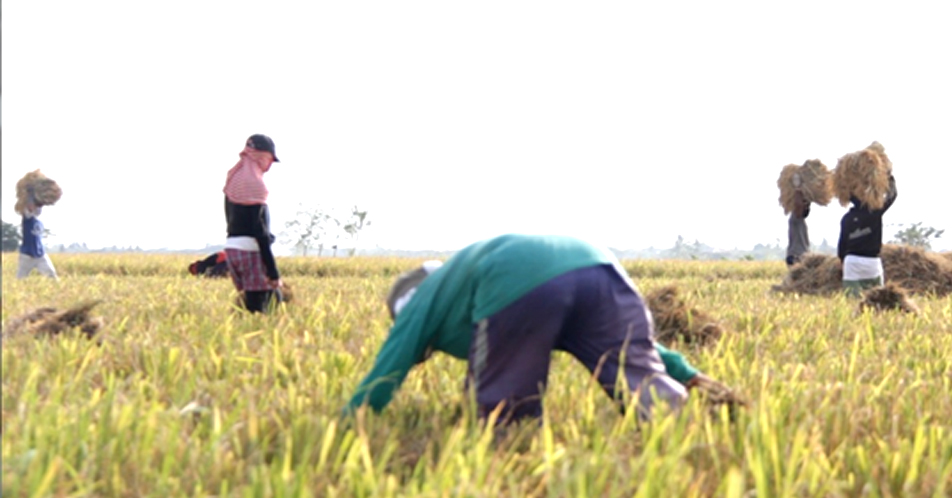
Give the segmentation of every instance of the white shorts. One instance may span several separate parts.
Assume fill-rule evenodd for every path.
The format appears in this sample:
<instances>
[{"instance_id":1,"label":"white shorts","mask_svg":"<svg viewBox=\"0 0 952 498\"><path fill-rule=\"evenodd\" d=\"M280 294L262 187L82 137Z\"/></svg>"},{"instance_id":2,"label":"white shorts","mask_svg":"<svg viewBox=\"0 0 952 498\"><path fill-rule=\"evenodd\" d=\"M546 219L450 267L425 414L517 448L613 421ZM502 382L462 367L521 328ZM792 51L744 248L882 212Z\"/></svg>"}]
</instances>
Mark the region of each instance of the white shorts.
<instances>
[{"instance_id":1,"label":"white shorts","mask_svg":"<svg viewBox=\"0 0 952 498\"><path fill-rule=\"evenodd\" d=\"M846 255L843 262L843 280L848 281L856 281L880 278L884 277L884 273L882 261L879 257L868 257L853 255Z\"/></svg>"},{"instance_id":2,"label":"white shorts","mask_svg":"<svg viewBox=\"0 0 952 498\"><path fill-rule=\"evenodd\" d=\"M58 277L56 271L48 254L44 253L42 257L33 257L23 253L19 253L19 262L17 274L17 278L21 279L26 277L35 269L42 275L57 279Z\"/></svg>"}]
</instances>

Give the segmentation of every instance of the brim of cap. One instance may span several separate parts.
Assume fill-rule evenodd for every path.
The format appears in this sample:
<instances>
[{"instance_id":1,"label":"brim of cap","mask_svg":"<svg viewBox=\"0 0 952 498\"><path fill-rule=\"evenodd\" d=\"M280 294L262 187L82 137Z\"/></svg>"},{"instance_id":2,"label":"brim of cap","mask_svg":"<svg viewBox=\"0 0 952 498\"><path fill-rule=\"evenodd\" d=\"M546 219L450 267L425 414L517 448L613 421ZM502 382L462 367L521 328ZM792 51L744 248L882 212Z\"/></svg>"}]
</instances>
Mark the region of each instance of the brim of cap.
<instances>
[{"instance_id":1,"label":"brim of cap","mask_svg":"<svg viewBox=\"0 0 952 498\"><path fill-rule=\"evenodd\" d=\"M422 266L413 270L403 273L398 277L388 293L386 303L392 319L396 318L395 306L396 302L403 296L412 289L416 288L428 275L427 271Z\"/></svg>"}]
</instances>

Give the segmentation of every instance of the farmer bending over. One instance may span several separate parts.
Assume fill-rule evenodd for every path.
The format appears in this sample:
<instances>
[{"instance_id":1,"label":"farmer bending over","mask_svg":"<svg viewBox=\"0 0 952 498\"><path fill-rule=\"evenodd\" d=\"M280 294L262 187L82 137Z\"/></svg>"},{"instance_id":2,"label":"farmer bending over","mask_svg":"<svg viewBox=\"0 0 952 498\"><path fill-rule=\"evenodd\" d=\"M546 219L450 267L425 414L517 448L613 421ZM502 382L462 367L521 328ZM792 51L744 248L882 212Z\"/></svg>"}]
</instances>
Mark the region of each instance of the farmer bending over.
<instances>
[{"instance_id":1,"label":"farmer bending over","mask_svg":"<svg viewBox=\"0 0 952 498\"><path fill-rule=\"evenodd\" d=\"M642 298L612 253L573 238L552 236L505 235L472 244L450 258L444 266L434 261L399 277L386 301L395 321L371 371L362 381L344 411L349 414L365 403L378 412L387 405L411 368L437 350L468 361L468 384L475 392L481 418L504 403L499 420L505 422L542 415L541 392L546 384L552 350L568 351L592 372L608 395L621 402L622 393L616 392L616 381L621 371L630 390L637 395L640 416L648 417L656 399L680 409L687 396L686 387L715 382L697 371L682 356L654 342L651 315Z\"/></svg>"}]
</instances>

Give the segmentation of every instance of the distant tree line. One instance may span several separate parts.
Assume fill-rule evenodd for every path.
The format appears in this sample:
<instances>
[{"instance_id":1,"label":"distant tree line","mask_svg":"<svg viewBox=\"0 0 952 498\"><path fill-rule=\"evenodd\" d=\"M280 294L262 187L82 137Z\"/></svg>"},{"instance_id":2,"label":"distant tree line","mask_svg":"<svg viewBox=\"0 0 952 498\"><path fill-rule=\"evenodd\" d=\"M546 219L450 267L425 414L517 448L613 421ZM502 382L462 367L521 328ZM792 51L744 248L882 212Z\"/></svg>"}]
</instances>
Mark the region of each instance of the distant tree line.
<instances>
[{"instance_id":1,"label":"distant tree line","mask_svg":"<svg viewBox=\"0 0 952 498\"><path fill-rule=\"evenodd\" d=\"M367 210L361 210L356 206L344 213L321 206L301 206L293 219L287 222L280 236L282 241L292 246L296 254L323 256L326 250L335 257L342 246L346 246L347 254L354 256L358 249L359 236L364 229L371 225ZM663 249L651 248L636 250L614 251L622 259L746 260L763 260L784 259L785 249L778 240L773 244L757 244L750 250L717 250L697 240L688 242L680 235L672 247ZM920 223L900 224L890 243L912 246L931 250L933 241L941 237L946 230L927 226ZM17 251L22 240L20 226L2 221L2 252ZM52 246L51 251L85 252L89 251L85 244L72 243L68 246ZM814 252L835 254L837 248L824 239L821 244L810 249ZM141 248L109 248L117 250L141 250Z\"/></svg>"}]
</instances>

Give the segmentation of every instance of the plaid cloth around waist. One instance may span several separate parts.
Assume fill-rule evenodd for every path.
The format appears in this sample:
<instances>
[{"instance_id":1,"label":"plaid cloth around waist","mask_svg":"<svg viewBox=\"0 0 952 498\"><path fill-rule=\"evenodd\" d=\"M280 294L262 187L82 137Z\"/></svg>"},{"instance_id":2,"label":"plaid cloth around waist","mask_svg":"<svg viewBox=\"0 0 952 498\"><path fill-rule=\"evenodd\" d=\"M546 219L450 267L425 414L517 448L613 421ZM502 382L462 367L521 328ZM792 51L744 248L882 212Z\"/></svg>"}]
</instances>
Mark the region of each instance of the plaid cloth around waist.
<instances>
[{"instance_id":1,"label":"plaid cloth around waist","mask_svg":"<svg viewBox=\"0 0 952 498\"><path fill-rule=\"evenodd\" d=\"M240 291L260 291L273 289L267 277L261 257L260 253L256 251L245 251L236 249L226 248L227 262L231 277L236 287Z\"/></svg>"}]
</instances>

